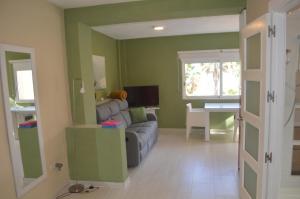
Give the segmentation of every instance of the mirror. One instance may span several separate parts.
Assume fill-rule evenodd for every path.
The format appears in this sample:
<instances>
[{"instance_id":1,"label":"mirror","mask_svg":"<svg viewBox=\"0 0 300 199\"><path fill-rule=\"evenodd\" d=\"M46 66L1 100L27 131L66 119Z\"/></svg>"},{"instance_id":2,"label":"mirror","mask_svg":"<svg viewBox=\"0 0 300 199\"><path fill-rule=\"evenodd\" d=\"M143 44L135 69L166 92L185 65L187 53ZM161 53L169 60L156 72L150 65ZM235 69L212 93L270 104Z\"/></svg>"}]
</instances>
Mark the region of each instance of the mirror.
<instances>
[{"instance_id":1,"label":"mirror","mask_svg":"<svg viewBox=\"0 0 300 199\"><path fill-rule=\"evenodd\" d=\"M93 55L92 57L93 65L94 81L94 85L96 90L102 89L106 89L106 74L105 61L105 57L101 56Z\"/></svg>"},{"instance_id":2,"label":"mirror","mask_svg":"<svg viewBox=\"0 0 300 199\"><path fill-rule=\"evenodd\" d=\"M1 75L2 93L5 109L8 136L15 180L16 190L17 196L19 197L39 183L45 177L46 173L41 128L41 123L39 111L39 105L37 97L37 90L34 59L34 50L30 48L26 48L8 45L0 45L1 61Z\"/></svg>"}]
</instances>

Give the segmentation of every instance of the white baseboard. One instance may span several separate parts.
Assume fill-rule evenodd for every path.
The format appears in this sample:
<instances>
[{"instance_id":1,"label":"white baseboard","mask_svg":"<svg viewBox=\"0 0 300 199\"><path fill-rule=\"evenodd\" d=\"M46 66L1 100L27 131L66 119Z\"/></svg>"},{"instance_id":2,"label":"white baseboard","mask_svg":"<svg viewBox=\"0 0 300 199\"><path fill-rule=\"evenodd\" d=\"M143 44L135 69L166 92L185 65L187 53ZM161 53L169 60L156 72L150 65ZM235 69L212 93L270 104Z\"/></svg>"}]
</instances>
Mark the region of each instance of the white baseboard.
<instances>
[{"instance_id":1,"label":"white baseboard","mask_svg":"<svg viewBox=\"0 0 300 199\"><path fill-rule=\"evenodd\" d=\"M184 128L159 128L159 133L168 134L172 133L173 134L175 133L184 134L186 133L186 129ZM229 133L233 132L233 129L210 129L210 132L224 132Z\"/></svg>"},{"instance_id":2,"label":"white baseboard","mask_svg":"<svg viewBox=\"0 0 300 199\"><path fill-rule=\"evenodd\" d=\"M224 132L229 133L233 132L233 129L210 129L210 132L216 132L216 133L220 132Z\"/></svg>"},{"instance_id":3,"label":"white baseboard","mask_svg":"<svg viewBox=\"0 0 300 199\"><path fill-rule=\"evenodd\" d=\"M162 134L184 134L186 133L186 129L184 128L159 128L159 133Z\"/></svg>"},{"instance_id":4,"label":"white baseboard","mask_svg":"<svg viewBox=\"0 0 300 199\"><path fill-rule=\"evenodd\" d=\"M112 182L96 181L78 181L72 180L71 179L70 184L73 184L77 183L82 184L86 187L90 186L91 185L99 187L106 187L117 188L126 187L130 182L130 177L126 177L128 178L124 181L126 182Z\"/></svg>"}]
</instances>

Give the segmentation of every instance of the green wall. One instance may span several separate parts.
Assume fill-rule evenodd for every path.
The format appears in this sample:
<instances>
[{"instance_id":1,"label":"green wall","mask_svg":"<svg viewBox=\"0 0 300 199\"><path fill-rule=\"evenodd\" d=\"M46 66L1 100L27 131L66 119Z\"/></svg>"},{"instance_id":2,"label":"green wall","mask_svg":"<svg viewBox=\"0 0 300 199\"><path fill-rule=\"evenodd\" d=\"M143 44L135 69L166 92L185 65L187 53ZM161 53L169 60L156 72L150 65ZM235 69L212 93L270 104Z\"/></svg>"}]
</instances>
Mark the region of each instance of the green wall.
<instances>
[{"instance_id":1,"label":"green wall","mask_svg":"<svg viewBox=\"0 0 300 199\"><path fill-rule=\"evenodd\" d=\"M114 39L95 31L92 31L92 51L94 55L104 56L105 58L106 70L106 74L107 88L103 90L101 90L103 98L104 97L106 97L111 91L116 90L120 88L119 76L118 57L118 43L119 42Z\"/></svg>"},{"instance_id":2,"label":"green wall","mask_svg":"<svg viewBox=\"0 0 300 199\"><path fill-rule=\"evenodd\" d=\"M38 128L18 128L19 141L20 145L20 150L22 159L24 175L25 178L36 178L40 177L43 173L42 168L42 163L40 149L38 133Z\"/></svg>"},{"instance_id":3,"label":"green wall","mask_svg":"<svg viewBox=\"0 0 300 199\"><path fill-rule=\"evenodd\" d=\"M191 101L182 99L181 76L181 65L177 55L177 51L203 50L216 49L222 49L239 48L239 33L221 33L219 34L209 34L185 36L163 37L157 38L137 39L121 41L121 53L122 57L121 64L123 85L127 86L138 85L159 85L160 91L160 100L159 121L160 127L171 128L185 128L185 104ZM212 116L211 128L232 128L232 113L215 113L210 115ZM202 107L204 100L192 100L193 105L197 107ZM207 102L212 102L211 100L207 100Z\"/></svg>"},{"instance_id":4,"label":"green wall","mask_svg":"<svg viewBox=\"0 0 300 199\"><path fill-rule=\"evenodd\" d=\"M12 64L9 63L9 61L15 60L30 59L30 54L26 53L12 52L9 52L9 51L5 53L6 59L7 72L8 78L9 96L13 99L15 99L16 95L15 87L14 76L14 72Z\"/></svg>"},{"instance_id":5,"label":"green wall","mask_svg":"<svg viewBox=\"0 0 300 199\"><path fill-rule=\"evenodd\" d=\"M246 0L227 0L225 1L215 0L145 0L136 2L124 3L68 9L64 10L66 31L66 41L68 64L71 105L73 120L75 124L93 124L96 122L95 111L95 102L92 73L92 53L109 53L110 56L115 57L115 51L111 44L116 42L102 36L95 36L91 29L92 26L133 22L169 19L180 18L223 15L238 14L246 5ZM237 47L237 41L229 36L220 37L215 37L216 40L212 39L205 41L205 38L212 38L204 34L201 41L186 39L190 42L179 41L177 48L188 49L207 49L224 48L232 46ZM117 41L117 57L122 55L123 59L117 59L117 67L120 73L119 82L113 74L117 69L113 67L111 73L107 72L110 78L107 91L111 88L116 88L116 85L124 83L133 83L130 67L127 72L129 76L124 76L124 69L128 68L124 66L124 58L127 57L130 62L134 56L132 52L124 55L123 47L130 43L128 41L122 42ZM175 117L173 113L167 123L166 119L170 106L166 106L165 110L161 110L161 127L183 127L185 114ZM167 83L164 87L163 91L177 96L173 96L174 100L171 104L176 105L185 105L184 101L178 98L178 84L175 80L179 77L178 72L170 78L174 84ZM85 84L86 93L82 95L78 92L80 88L80 82L75 79L80 79L84 80ZM173 107L175 115L183 113L184 106ZM171 52L165 52L166 48L161 45L159 50L172 58L170 54L176 45L172 46ZM161 97L165 105L169 103L165 94ZM144 48L141 54L143 54L153 50ZM226 41L227 37L230 37L235 42ZM137 77L136 83L142 84ZM99 40L99 46L93 42ZM106 45L111 47L104 51ZM144 81L148 82L150 78L145 78ZM142 59L136 56L137 61ZM203 102L198 102L199 107ZM175 40L171 38L165 41ZM199 46L194 45L195 41ZM169 61L174 64L174 60ZM116 63L111 63L114 67ZM172 92L167 89L171 88ZM226 47L222 47L224 43ZM129 64L125 61L125 65ZM175 62L178 66L178 61ZM192 38L197 36L190 36Z\"/></svg>"}]
</instances>

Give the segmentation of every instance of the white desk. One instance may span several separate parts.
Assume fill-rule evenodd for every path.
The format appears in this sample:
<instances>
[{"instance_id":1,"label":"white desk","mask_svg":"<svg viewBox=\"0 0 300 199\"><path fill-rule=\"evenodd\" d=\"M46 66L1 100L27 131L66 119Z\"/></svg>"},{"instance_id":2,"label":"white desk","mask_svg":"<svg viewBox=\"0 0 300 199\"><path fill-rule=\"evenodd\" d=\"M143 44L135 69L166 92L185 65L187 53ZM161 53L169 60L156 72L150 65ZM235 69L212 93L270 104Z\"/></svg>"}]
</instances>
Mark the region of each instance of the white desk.
<instances>
[{"instance_id":1,"label":"white desk","mask_svg":"<svg viewBox=\"0 0 300 199\"><path fill-rule=\"evenodd\" d=\"M236 141L237 141L237 133L238 121L240 108L240 104L238 103L205 103L204 107L205 111L210 112L232 112L235 114L234 125L234 133L233 140ZM208 118L208 120L206 126L207 129L209 129L210 123Z\"/></svg>"},{"instance_id":2,"label":"white desk","mask_svg":"<svg viewBox=\"0 0 300 199\"><path fill-rule=\"evenodd\" d=\"M156 112L157 110L161 110L160 109L159 107L147 107L145 108L146 112L146 113L150 113L154 115L156 116L154 117L157 117Z\"/></svg>"},{"instance_id":3,"label":"white desk","mask_svg":"<svg viewBox=\"0 0 300 199\"><path fill-rule=\"evenodd\" d=\"M11 107L10 109L13 115L14 122L18 123L26 121L25 120L25 116L28 115L34 115L36 111L36 110L35 106L30 106L26 107Z\"/></svg>"},{"instance_id":4,"label":"white desk","mask_svg":"<svg viewBox=\"0 0 300 199\"><path fill-rule=\"evenodd\" d=\"M36 109L35 106L29 106L25 107L12 107L10 108L12 112L22 113L24 114L28 114L35 113Z\"/></svg>"}]
</instances>

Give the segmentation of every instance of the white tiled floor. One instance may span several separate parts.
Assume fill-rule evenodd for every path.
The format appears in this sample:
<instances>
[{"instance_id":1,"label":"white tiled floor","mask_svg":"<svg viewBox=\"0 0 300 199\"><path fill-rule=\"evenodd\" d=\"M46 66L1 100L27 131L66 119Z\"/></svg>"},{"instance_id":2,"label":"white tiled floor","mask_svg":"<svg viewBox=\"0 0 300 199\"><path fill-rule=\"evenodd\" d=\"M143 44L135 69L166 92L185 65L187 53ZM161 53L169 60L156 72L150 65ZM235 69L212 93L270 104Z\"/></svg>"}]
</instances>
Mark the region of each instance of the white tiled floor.
<instances>
[{"instance_id":1,"label":"white tiled floor","mask_svg":"<svg viewBox=\"0 0 300 199\"><path fill-rule=\"evenodd\" d=\"M154 148L140 166L134 169L130 169L129 174L129 180L126 186L112 187L106 186L92 193L86 194L74 194L65 198L80 199L238 199L238 182L237 159L237 144L229 142L213 141L206 143L198 136L192 135L190 140L186 143L185 134L176 134L168 133L166 134L160 134L159 140Z\"/></svg>"}]
</instances>

